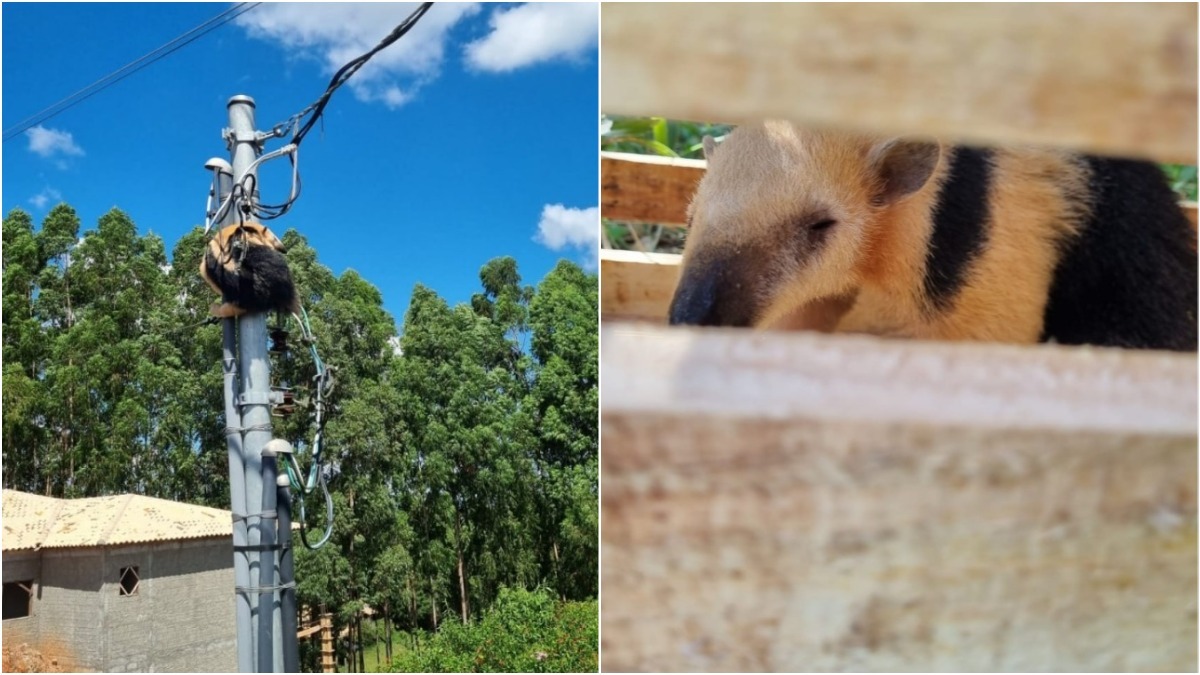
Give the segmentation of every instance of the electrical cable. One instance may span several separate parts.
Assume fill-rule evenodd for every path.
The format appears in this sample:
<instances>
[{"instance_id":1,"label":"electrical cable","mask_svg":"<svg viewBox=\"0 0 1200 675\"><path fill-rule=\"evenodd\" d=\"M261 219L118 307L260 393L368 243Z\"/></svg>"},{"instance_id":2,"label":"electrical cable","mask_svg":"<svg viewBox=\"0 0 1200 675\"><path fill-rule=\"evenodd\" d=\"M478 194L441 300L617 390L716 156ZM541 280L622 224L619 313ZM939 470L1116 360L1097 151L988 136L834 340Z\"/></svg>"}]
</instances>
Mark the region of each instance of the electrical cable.
<instances>
[{"instance_id":1,"label":"electrical cable","mask_svg":"<svg viewBox=\"0 0 1200 675\"><path fill-rule=\"evenodd\" d=\"M321 466L323 442L325 396L332 392L335 382L331 373L319 356L307 313L302 306L299 315L293 315L300 326L302 340L307 343L316 369L314 405L315 411L315 431L311 446L312 452L310 469L307 480L302 481L303 472L294 454L288 454L289 461L285 466L293 489L300 494L300 533L303 544L311 550L316 550L325 544L332 535L333 519L333 502ZM314 544L308 540L306 511L304 498L319 487L323 494L326 508L325 529L319 541Z\"/></svg>"},{"instance_id":2,"label":"electrical cable","mask_svg":"<svg viewBox=\"0 0 1200 675\"><path fill-rule=\"evenodd\" d=\"M334 92L347 81L376 54L392 44L409 32L431 7L435 3L425 2L396 27L393 31L371 50L348 62L337 71L331 79L325 92L312 104L288 121L275 126L276 133L302 118L311 112L311 116L294 134L291 142L298 145L307 134L318 118L322 116L324 109Z\"/></svg>"},{"instance_id":3,"label":"electrical cable","mask_svg":"<svg viewBox=\"0 0 1200 675\"><path fill-rule=\"evenodd\" d=\"M300 195L302 183L298 169L298 149L301 142L318 119L322 117L324 109L335 91L343 85L376 54L394 43L409 32L435 3L425 2L407 17L373 48L343 65L332 77L326 89L318 99L301 111L273 127L271 132L260 135L260 140L284 136L288 128L294 129L293 136L289 144L280 149L257 158L246 170L241 181L231 190L230 194L219 206L214 214L210 211L206 221L206 233L210 228L212 223L219 222L235 202L240 198L253 205L253 215L261 221L276 219L287 213ZM289 197L283 204L273 205L254 203L253 196L257 181L254 171L259 165L283 155L287 154L292 165L292 187Z\"/></svg>"},{"instance_id":4,"label":"electrical cable","mask_svg":"<svg viewBox=\"0 0 1200 675\"><path fill-rule=\"evenodd\" d=\"M6 142L32 127L42 123L146 67L177 51L210 32L262 4L261 2L248 3L243 1L197 26L143 56L23 120L3 133L3 141Z\"/></svg>"}]
</instances>

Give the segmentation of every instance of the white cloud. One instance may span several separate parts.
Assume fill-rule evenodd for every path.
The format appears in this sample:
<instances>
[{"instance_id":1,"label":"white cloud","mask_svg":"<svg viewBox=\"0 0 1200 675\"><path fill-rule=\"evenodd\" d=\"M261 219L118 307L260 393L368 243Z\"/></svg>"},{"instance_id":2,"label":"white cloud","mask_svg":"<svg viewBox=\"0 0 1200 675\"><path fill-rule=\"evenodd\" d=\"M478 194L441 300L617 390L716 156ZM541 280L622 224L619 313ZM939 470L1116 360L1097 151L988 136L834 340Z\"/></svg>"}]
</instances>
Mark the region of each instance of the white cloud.
<instances>
[{"instance_id":1,"label":"white cloud","mask_svg":"<svg viewBox=\"0 0 1200 675\"><path fill-rule=\"evenodd\" d=\"M236 20L252 37L275 43L296 56L317 59L330 76L348 62L373 48L396 26L414 11L421 3L264 3L254 10L241 15ZM347 85L361 101L379 101L392 108L398 107L413 98L419 88L437 77L445 57L445 44L450 28L463 18L479 11L478 3L436 3L405 36L377 54L350 79ZM313 99L321 92L314 91Z\"/></svg>"},{"instance_id":2,"label":"white cloud","mask_svg":"<svg viewBox=\"0 0 1200 675\"><path fill-rule=\"evenodd\" d=\"M64 131L47 128L39 125L25 131L26 136L29 140L29 150L38 155L45 158L51 158L56 155L71 156L81 156L85 154L82 148L75 142L71 133Z\"/></svg>"},{"instance_id":3,"label":"white cloud","mask_svg":"<svg viewBox=\"0 0 1200 675\"><path fill-rule=\"evenodd\" d=\"M60 202L63 196L59 190L47 186L40 192L29 199L29 202L37 209L43 209L51 202Z\"/></svg>"},{"instance_id":4,"label":"white cloud","mask_svg":"<svg viewBox=\"0 0 1200 675\"><path fill-rule=\"evenodd\" d=\"M588 49L597 44L599 21L599 5L595 3L541 3L522 5L506 11L497 9L490 18L492 33L468 45L465 50L468 64L480 71L504 72L545 61L578 58Z\"/></svg>"},{"instance_id":5,"label":"white cloud","mask_svg":"<svg viewBox=\"0 0 1200 675\"><path fill-rule=\"evenodd\" d=\"M581 209L565 207L561 204L546 204L543 209L535 240L555 251L570 247L594 250L598 247L600 221L598 207Z\"/></svg>"}]
</instances>

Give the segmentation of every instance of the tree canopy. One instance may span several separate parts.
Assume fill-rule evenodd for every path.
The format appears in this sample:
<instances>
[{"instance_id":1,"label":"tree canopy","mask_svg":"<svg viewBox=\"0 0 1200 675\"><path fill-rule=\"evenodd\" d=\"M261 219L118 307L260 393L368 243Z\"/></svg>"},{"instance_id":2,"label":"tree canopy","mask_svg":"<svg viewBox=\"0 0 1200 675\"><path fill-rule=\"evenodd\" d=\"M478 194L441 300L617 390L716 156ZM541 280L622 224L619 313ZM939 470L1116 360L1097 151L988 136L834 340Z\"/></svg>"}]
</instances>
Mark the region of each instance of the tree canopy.
<instances>
[{"instance_id":1,"label":"tree canopy","mask_svg":"<svg viewBox=\"0 0 1200 675\"><path fill-rule=\"evenodd\" d=\"M334 536L325 548L296 555L299 601L335 612L339 625L353 625L365 604L383 612L405 630L434 629L447 620L468 623L480 618L506 588L542 588L561 600L593 600L598 594L598 278L563 260L536 286L523 285L514 258L489 260L479 272L480 293L453 308L432 289L417 285L399 333L378 289L351 269L334 275L300 233L289 231L282 238L323 359L337 368L325 443L335 510ZM130 492L223 508L229 508L220 363L220 326L202 324L215 297L195 272L206 241L199 227L180 238L168 262L163 241L153 234L140 235L129 216L114 208L85 233L73 208L56 206L36 229L28 212L13 209L3 221L3 486L47 495L74 497ZM306 354L294 349L272 360L273 381L297 387L301 404L314 369ZM273 419L276 434L305 451L312 432L307 414ZM312 498L306 511L317 521L321 503Z\"/></svg>"}]
</instances>

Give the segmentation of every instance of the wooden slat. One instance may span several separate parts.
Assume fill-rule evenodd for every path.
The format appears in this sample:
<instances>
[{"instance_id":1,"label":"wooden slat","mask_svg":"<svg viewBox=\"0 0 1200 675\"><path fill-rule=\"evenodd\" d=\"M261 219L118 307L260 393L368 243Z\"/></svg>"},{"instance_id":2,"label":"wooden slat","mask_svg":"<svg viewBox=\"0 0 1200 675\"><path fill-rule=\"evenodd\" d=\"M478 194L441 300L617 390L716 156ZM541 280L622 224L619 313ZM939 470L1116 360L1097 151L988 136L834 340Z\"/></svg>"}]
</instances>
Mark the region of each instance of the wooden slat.
<instances>
[{"instance_id":1,"label":"wooden slat","mask_svg":"<svg viewBox=\"0 0 1200 675\"><path fill-rule=\"evenodd\" d=\"M600 249L601 287L601 315L603 320L622 319L638 319L665 322L669 305L679 278L681 256L676 255L605 249Z\"/></svg>"},{"instance_id":2,"label":"wooden slat","mask_svg":"<svg viewBox=\"0 0 1200 675\"><path fill-rule=\"evenodd\" d=\"M610 325L602 330L602 518L602 666L605 671L1195 671L1197 647L1196 430L1196 356L1098 349L925 343L867 338Z\"/></svg>"},{"instance_id":3,"label":"wooden slat","mask_svg":"<svg viewBox=\"0 0 1200 675\"><path fill-rule=\"evenodd\" d=\"M706 170L706 161L663 158L625 153L602 152L602 184L601 215L609 219L636 222L650 222L663 224L685 226L687 221L687 210L694 191ZM1181 202L1180 206L1193 224L1197 225L1197 202Z\"/></svg>"},{"instance_id":4,"label":"wooden slat","mask_svg":"<svg viewBox=\"0 0 1200 675\"><path fill-rule=\"evenodd\" d=\"M601 152L602 197L601 212L603 217L619 220L686 225L687 207L697 184L703 176L706 164L703 160L693 160L621 153Z\"/></svg>"},{"instance_id":5,"label":"wooden slat","mask_svg":"<svg viewBox=\"0 0 1200 675\"><path fill-rule=\"evenodd\" d=\"M889 133L923 133L987 143L1022 142L1065 146L1113 154L1195 164L1197 144L1197 11L1195 3L929 4L788 3L766 4L606 3L602 25L602 107L605 113L738 123L770 117Z\"/></svg>"}]
</instances>

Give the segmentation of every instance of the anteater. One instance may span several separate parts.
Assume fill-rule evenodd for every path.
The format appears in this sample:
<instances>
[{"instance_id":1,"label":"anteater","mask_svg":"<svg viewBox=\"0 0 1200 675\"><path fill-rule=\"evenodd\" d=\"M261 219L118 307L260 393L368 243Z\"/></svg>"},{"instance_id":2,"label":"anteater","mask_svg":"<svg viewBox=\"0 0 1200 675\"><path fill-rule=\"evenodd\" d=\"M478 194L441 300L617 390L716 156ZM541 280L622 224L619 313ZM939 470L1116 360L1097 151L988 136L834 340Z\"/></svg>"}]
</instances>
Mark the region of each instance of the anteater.
<instances>
[{"instance_id":1,"label":"anteater","mask_svg":"<svg viewBox=\"0 0 1200 675\"><path fill-rule=\"evenodd\" d=\"M931 139L891 138L801 129L789 123L774 121L736 128L719 147L705 138L708 169L693 198L681 280L670 308L670 323L826 330L915 338L1031 343L1039 341L1193 351L1197 348L1197 233L1183 213L1161 170L1152 163L1033 148L981 148L943 144Z\"/></svg>"}]
</instances>

